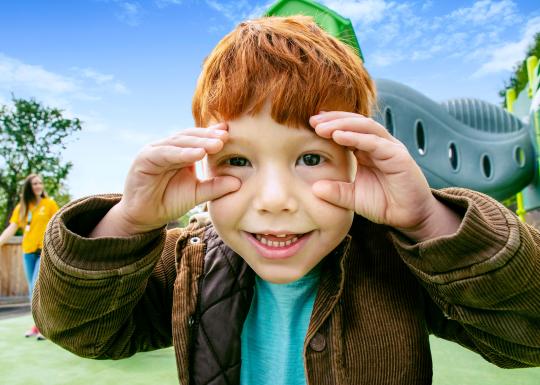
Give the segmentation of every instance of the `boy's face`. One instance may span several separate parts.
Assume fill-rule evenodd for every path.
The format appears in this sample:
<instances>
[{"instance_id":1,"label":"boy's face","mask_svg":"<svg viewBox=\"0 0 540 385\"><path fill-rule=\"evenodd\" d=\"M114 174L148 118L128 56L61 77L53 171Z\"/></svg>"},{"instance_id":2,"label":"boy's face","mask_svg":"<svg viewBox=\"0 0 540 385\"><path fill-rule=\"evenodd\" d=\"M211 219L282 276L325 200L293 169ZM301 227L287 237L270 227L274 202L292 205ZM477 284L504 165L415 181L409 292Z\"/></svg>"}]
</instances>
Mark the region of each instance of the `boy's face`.
<instances>
[{"instance_id":1,"label":"boy's face","mask_svg":"<svg viewBox=\"0 0 540 385\"><path fill-rule=\"evenodd\" d=\"M267 110L255 116L245 116L229 122L229 139L220 153L208 156L207 171L209 176L229 175L237 177L242 183L240 189L216 200L209 202L209 212L216 230L225 243L241 256L262 279L276 283L285 283L295 281L306 274L343 240L352 223L354 212L330 204L313 195L311 185L317 181L325 179L352 182L356 169L355 158L350 151L332 141L318 136L313 130L305 128L295 129L276 123Z\"/></svg>"}]
</instances>

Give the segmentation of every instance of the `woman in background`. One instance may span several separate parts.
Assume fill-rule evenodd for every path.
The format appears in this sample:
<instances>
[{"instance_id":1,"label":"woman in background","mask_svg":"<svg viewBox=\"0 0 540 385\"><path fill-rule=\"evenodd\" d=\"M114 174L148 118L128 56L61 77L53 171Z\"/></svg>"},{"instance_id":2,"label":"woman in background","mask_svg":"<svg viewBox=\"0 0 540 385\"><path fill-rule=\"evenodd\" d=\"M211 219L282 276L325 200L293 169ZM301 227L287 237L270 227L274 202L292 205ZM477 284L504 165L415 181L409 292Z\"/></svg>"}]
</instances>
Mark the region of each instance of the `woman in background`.
<instances>
[{"instance_id":1,"label":"woman in background","mask_svg":"<svg viewBox=\"0 0 540 385\"><path fill-rule=\"evenodd\" d=\"M38 275L40 260L41 250L43 246L43 240L44 234L47 224L54 214L58 209L56 202L47 196L42 180L37 174L30 174L25 180L22 189L20 200L14 210L10 219L10 223L0 236L0 247L13 236L19 228L23 228L23 239L22 243L23 259L25 274L28 284L30 300L31 300L33 288ZM39 341L45 339L34 324L25 334L25 337L29 337L36 336Z\"/></svg>"}]
</instances>

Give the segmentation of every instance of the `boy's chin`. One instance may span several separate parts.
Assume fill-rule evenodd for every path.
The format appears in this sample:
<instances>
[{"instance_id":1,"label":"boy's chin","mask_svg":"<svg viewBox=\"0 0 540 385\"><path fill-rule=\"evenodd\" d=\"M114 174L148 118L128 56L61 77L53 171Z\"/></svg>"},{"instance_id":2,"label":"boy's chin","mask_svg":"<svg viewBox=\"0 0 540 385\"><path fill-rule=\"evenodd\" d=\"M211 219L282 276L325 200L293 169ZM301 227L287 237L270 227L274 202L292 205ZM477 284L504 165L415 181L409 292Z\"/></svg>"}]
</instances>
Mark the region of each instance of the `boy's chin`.
<instances>
[{"instance_id":1,"label":"boy's chin","mask_svg":"<svg viewBox=\"0 0 540 385\"><path fill-rule=\"evenodd\" d=\"M300 270L296 271L290 269L276 268L264 268L260 269L254 269L255 273L263 280L274 284L286 284L297 281L306 275L310 271L304 271Z\"/></svg>"}]
</instances>

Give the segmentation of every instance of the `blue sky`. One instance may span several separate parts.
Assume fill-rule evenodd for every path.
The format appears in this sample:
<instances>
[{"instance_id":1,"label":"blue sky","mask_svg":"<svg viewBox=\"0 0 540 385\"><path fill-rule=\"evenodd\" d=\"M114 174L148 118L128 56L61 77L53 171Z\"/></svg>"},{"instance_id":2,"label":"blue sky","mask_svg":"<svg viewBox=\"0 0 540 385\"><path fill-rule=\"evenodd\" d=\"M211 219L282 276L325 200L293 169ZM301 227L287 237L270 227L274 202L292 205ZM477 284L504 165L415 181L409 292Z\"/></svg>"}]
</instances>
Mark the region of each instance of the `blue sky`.
<instances>
[{"instance_id":1,"label":"blue sky","mask_svg":"<svg viewBox=\"0 0 540 385\"><path fill-rule=\"evenodd\" d=\"M193 125L191 114L191 98L202 61L216 43L241 20L261 14L272 2L261 1L173 0L63 0L19 0L0 2L0 104L9 104L12 92L18 97L33 97L48 105L63 108L67 116L76 116L84 121L83 130L69 146L63 158L75 163L67 183L74 198L101 192L121 192L125 176L133 158L144 144ZM457 97L475 97L494 103L499 103L498 91L509 77L514 64L522 58L535 33L540 31L540 2L531 0L404 1L368 0L323 0L324 4L352 20L370 73L374 78L386 78L408 84L436 101Z\"/></svg>"}]
</instances>

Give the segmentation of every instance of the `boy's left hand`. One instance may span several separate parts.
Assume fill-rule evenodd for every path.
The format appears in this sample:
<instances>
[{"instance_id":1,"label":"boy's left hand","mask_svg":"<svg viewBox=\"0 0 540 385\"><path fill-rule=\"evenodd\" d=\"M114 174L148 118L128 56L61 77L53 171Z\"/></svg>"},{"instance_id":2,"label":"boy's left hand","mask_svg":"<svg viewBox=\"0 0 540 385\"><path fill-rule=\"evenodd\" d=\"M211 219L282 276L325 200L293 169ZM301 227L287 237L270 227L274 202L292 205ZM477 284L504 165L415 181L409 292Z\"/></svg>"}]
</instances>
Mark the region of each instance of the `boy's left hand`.
<instances>
[{"instance_id":1,"label":"boy's left hand","mask_svg":"<svg viewBox=\"0 0 540 385\"><path fill-rule=\"evenodd\" d=\"M324 138L332 139L337 143L352 150L357 160L357 172L353 183L326 180L317 182L312 186L315 195L335 205L352 210L373 222L392 226L412 239L420 241L455 232L459 227L461 220L458 214L440 202L432 195L429 185L420 168L410 155L405 145L395 138L381 125L372 119L354 113L335 111L322 113L311 117L310 122L317 134Z\"/></svg>"}]
</instances>

